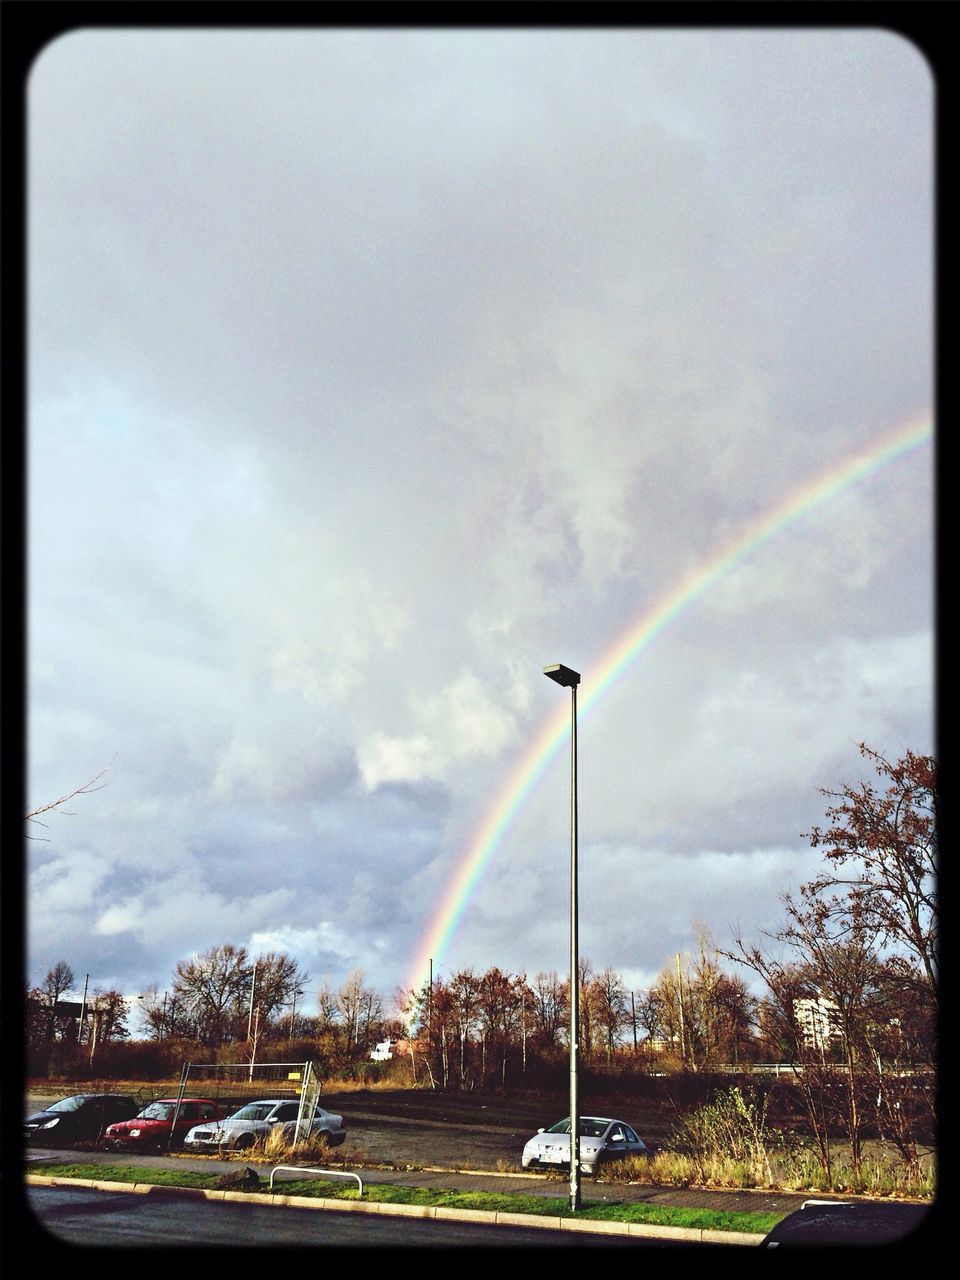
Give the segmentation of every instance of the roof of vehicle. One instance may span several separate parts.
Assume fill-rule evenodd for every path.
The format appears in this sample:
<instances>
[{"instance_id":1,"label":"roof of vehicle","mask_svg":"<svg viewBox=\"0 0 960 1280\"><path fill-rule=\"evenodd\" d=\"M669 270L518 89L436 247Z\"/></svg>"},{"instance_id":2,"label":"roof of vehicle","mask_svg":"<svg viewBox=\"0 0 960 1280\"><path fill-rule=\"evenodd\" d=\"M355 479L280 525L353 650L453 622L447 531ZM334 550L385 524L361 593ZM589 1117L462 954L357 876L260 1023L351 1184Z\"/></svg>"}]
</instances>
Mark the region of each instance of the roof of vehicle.
<instances>
[{"instance_id":1,"label":"roof of vehicle","mask_svg":"<svg viewBox=\"0 0 960 1280\"><path fill-rule=\"evenodd\" d=\"M72 1098L95 1099L102 1098L121 1099L125 1100L136 1101L128 1095L113 1093L82 1092L69 1095L66 1095L62 1098L55 1100L58 1102L66 1101ZM55 1103L51 1103L47 1105L55 1105Z\"/></svg>"},{"instance_id":2,"label":"roof of vehicle","mask_svg":"<svg viewBox=\"0 0 960 1280\"><path fill-rule=\"evenodd\" d=\"M901 1239L917 1228L929 1212L929 1205L890 1201L861 1201L851 1202L810 1200L776 1224L763 1240L764 1246L825 1243L874 1244Z\"/></svg>"},{"instance_id":3,"label":"roof of vehicle","mask_svg":"<svg viewBox=\"0 0 960 1280\"><path fill-rule=\"evenodd\" d=\"M579 1119L580 1122L590 1120L604 1124L617 1123L626 1124L627 1122L608 1117L580 1114ZM554 1123L561 1123L565 1120L569 1120L569 1117L563 1117L563 1120Z\"/></svg>"},{"instance_id":4,"label":"roof of vehicle","mask_svg":"<svg viewBox=\"0 0 960 1280\"><path fill-rule=\"evenodd\" d=\"M204 1097L203 1098L190 1096L180 1099L180 1105L190 1102L206 1103L215 1106L219 1105L213 1099ZM156 1103L167 1103L172 1105L176 1105L178 1101L176 1097L169 1097L165 1098L160 1098L152 1100L152 1102L144 1105L153 1105Z\"/></svg>"},{"instance_id":5,"label":"roof of vehicle","mask_svg":"<svg viewBox=\"0 0 960 1280\"><path fill-rule=\"evenodd\" d=\"M272 1106L282 1102L287 1103L291 1102L295 1103L299 1103L299 1099L295 1098L272 1098L270 1099L253 1099L243 1103L238 1109L246 1106L259 1105L265 1105Z\"/></svg>"}]
</instances>

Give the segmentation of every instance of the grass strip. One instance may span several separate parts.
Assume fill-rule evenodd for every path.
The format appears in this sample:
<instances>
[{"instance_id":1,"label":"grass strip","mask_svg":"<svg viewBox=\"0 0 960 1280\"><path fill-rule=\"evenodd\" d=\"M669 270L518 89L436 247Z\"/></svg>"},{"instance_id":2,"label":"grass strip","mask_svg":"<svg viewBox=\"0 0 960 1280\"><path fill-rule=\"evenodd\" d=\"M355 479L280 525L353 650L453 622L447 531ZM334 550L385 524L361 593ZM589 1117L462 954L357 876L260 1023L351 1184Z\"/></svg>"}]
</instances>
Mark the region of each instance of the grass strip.
<instances>
[{"instance_id":1,"label":"grass strip","mask_svg":"<svg viewBox=\"0 0 960 1280\"><path fill-rule=\"evenodd\" d=\"M730 1212L626 1202L597 1204L574 1212L565 1198L475 1191L438 1190L388 1184L365 1183L363 1200L372 1202L509 1212L562 1218L573 1217L593 1220L765 1234L784 1214ZM199 1171L136 1168L121 1165L45 1164L42 1170L44 1176L215 1190L219 1174ZM292 1178L274 1182L274 1194L341 1200L358 1200L358 1188L338 1182ZM264 1178L258 1191L269 1194L269 1183Z\"/></svg>"}]
</instances>

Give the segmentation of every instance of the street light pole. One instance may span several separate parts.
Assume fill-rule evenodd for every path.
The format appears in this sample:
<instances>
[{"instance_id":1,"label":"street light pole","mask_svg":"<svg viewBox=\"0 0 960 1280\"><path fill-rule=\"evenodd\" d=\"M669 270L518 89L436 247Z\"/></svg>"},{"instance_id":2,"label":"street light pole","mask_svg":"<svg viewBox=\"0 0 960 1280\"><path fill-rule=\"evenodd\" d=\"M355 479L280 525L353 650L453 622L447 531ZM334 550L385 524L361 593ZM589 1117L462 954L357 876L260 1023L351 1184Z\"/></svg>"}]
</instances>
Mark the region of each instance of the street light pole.
<instances>
[{"instance_id":1,"label":"street light pole","mask_svg":"<svg viewBox=\"0 0 960 1280\"><path fill-rule=\"evenodd\" d=\"M578 894L578 817L577 794L577 722L576 697L580 674L561 664L553 664L543 669L545 675L571 690L571 784L570 807L570 1068L570 1207L574 1211L581 1208L578 1084L579 1029Z\"/></svg>"}]
</instances>

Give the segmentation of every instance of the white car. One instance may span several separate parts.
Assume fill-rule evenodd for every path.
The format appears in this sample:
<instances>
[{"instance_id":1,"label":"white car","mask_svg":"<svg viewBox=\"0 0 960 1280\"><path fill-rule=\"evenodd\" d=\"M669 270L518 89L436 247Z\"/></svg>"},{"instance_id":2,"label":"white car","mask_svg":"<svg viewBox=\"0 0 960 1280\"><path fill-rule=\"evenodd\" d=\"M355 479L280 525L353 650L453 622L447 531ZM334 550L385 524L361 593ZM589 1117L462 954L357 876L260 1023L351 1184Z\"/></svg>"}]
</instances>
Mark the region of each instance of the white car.
<instances>
[{"instance_id":1,"label":"white car","mask_svg":"<svg viewBox=\"0 0 960 1280\"><path fill-rule=\"evenodd\" d=\"M629 1125L621 1121L608 1118L581 1116L579 1122L580 1134L579 1151L581 1172L591 1175L600 1163L614 1159L649 1154L647 1146ZM526 1143L522 1155L523 1169L542 1166L570 1165L570 1121L568 1117L547 1129L542 1129Z\"/></svg>"},{"instance_id":2,"label":"white car","mask_svg":"<svg viewBox=\"0 0 960 1280\"><path fill-rule=\"evenodd\" d=\"M282 1126L286 1139L292 1140L300 1108L299 1100L268 1099L248 1103L233 1114L222 1120L193 1127L184 1138L184 1149L196 1151L216 1151L223 1148L242 1150L253 1146L256 1141L266 1136L278 1125ZM311 1136L325 1135L330 1146L338 1146L345 1140L346 1131L343 1127L342 1117L317 1107L311 1127Z\"/></svg>"}]
</instances>

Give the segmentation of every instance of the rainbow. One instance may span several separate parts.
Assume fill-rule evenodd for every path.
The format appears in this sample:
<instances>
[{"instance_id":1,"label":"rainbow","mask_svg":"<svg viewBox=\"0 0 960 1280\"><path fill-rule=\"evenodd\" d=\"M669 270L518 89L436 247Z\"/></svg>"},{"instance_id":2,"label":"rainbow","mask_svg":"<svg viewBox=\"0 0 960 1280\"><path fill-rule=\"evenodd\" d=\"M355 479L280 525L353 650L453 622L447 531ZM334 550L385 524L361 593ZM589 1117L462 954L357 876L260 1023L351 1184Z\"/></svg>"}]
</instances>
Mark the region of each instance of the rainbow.
<instances>
[{"instance_id":1,"label":"rainbow","mask_svg":"<svg viewBox=\"0 0 960 1280\"><path fill-rule=\"evenodd\" d=\"M584 677L578 693L578 716L594 707L644 650L680 615L716 583L731 568L806 515L885 466L919 448L933 437L932 415L926 412L830 467L742 530L734 539L695 568L634 622ZM426 981L431 958L438 964L449 945L483 873L511 825L558 752L569 743L570 716L569 699L560 699L557 710L541 729L504 784L460 860L417 947L409 971L407 989L416 990Z\"/></svg>"}]
</instances>

